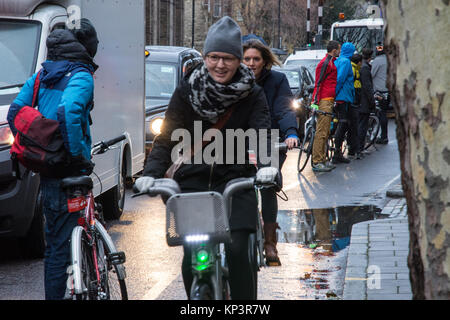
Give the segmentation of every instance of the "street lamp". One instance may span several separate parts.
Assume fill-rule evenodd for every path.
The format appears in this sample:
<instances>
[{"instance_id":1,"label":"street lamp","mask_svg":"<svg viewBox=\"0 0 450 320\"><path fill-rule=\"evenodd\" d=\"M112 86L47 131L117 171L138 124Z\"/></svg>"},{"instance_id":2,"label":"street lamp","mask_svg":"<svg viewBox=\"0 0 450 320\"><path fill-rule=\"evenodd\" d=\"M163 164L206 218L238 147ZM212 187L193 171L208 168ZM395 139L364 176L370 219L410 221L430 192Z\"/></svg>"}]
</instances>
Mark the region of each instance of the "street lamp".
<instances>
[{"instance_id":1,"label":"street lamp","mask_svg":"<svg viewBox=\"0 0 450 320\"><path fill-rule=\"evenodd\" d=\"M195 0L192 0L192 44L192 48L194 48L194 34L195 36L194 32L195 10Z\"/></svg>"},{"instance_id":2,"label":"street lamp","mask_svg":"<svg viewBox=\"0 0 450 320\"><path fill-rule=\"evenodd\" d=\"M281 18L281 0L279 0L278 3L278 39L279 49L281 49Z\"/></svg>"}]
</instances>

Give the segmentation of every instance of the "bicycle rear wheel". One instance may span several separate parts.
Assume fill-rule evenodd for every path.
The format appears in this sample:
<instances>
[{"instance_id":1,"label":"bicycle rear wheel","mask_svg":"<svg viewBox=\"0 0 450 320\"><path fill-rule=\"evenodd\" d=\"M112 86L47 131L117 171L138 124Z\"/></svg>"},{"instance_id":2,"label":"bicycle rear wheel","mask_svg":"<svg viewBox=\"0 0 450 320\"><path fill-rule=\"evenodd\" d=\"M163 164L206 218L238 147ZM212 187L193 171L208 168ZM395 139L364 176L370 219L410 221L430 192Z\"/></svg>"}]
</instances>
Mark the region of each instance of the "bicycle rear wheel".
<instances>
[{"instance_id":1,"label":"bicycle rear wheel","mask_svg":"<svg viewBox=\"0 0 450 320\"><path fill-rule=\"evenodd\" d=\"M119 273L118 266L112 263L110 257L110 253L106 244L102 238L99 238L97 242L97 248L98 258L97 258L100 274L102 290L105 294L105 299L110 300L128 300L126 285L124 279L119 279Z\"/></svg>"},{"instance_id":2,"label":"bicycle rear wheel","mask_svg":"<svg viewBox=\"0 0 450 320\"><path fill-rule=\"evenodd\" d=\"M92 252L92 248L89 242L88 236L82 227L79 226L73 229L71 241L72 269L72 277L69 277L68 282L68 286L70 285L72 290L73 296L76 300L97 300L97 280L93 258Z\"/></svg>"},{"instance_id":3,"label":"bicycle rear wheel","mask_svg":"<svg viewBox=\"0 0 450 320\"><path fill-rule=\"evenodd\" d=\"M375 115L370 115L369 118L368 125L368 129L366 134L365 141L364 150L368 149L369 147L373 145L378 135L380 128L379 118Z\"/></svg>"},{"instance_id":4,"label":"bicycle rear wheel","mask_svg":"<svg viewBox=\"0 0 450 320\"><path fill-rule=\"evenodd\" d=\"M122 265L125 261L125 254L117 251L111 239L106 230L100 222L96 220L95 226L98 233L97 242L97 249L98 257L97 259L100 271L102 290L106 295L106 300L128 300L127 288L126 288L124 267Z\"/></svg>"},{"instance_id":5,"label":"bicycle rear wheel","mask_svg":"<svg viewBox=\"0 0 450 320\"><path fill-rule=\"evenodd\" d=\"M314 136L311 128L308 128L305 133L305 136L302 144L299 150L298 160L297 165L298 172L302 172L306 166L311 155L314 138Z\"/></svg>"}]
</instances>

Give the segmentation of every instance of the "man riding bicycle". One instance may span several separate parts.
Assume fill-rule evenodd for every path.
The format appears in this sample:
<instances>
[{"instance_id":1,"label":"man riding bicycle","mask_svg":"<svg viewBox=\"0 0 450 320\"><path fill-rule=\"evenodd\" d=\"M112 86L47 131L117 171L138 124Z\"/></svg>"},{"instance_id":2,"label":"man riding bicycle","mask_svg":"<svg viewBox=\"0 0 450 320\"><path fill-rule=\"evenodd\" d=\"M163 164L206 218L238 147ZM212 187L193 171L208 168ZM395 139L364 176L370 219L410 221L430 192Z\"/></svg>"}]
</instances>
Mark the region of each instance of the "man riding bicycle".
<instances>
[{"instance_id":1,"label":"man riding bicycle","mask_svg":"<svg viewBox=\"0 0 450 320\"><path fill-rule=\"evenodd\" d=\"M227 145L228 136L224 134L225 129L271 129L271 121L269 111L263 89L256 85L253 72L241 62L243 56L240 27L230 17L223 17L211 27L206 38L203 52L204 62L196 67L187 74L175 91L169 104L161 134L156 137L152 151L149 155L144 171L144 176L136 180L135 187L141 192L147 192L152 186L155 178L162 178L171 164L171 151L178 141L172 141L171 136L174 130L182 128L193 138L195 122L201 124L202 134L208 129L216 126L216 130L220 130L223 138L223 146ZM249 235L256 230L257 204L254 190L242 191L233 197L230 224L232 242L225 245L229 269L231 295L233 299L255 299L256 290L254 269L250 262L248 246ZM218 161L212 164L206 164L202 156L201 163L183 163L172 177L178 182L182 192L216 191L222 193L227 183L234 178L255 176L256 168L246 159L245 164L238 164L236 151L231 165L229 161ZM188 298L193 279L191 269L191 253L189 247L184 247L184 256L182 266L183 281ZM198 152L203 154L205 144L201 143L202 147ZM217 128L217 123L224 123L221 128ZM225 148L220 154L226 155ZM190 146L199 144L194 141ZM196 152L195 146L192 151Z\"/></svg>"}]
</instances>

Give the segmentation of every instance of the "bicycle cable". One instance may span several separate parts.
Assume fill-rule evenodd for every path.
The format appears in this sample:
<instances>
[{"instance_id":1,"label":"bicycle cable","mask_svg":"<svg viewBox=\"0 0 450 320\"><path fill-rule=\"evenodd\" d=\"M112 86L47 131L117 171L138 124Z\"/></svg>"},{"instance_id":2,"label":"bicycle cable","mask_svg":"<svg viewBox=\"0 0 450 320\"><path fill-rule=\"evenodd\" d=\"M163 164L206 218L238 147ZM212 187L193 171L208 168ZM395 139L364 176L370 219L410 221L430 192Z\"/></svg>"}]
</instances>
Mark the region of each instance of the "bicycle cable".
<instances>
[{"instance_id":1,"label":"bicycle cable","mask_svg":"<svg viewBox=\"0 0 450 320\"><path fill-rule=\"evenodd\" d=\"M284 201L288 201L289 200L287 195L281 188L280 192L282 192L285 198L283 198L277 191L276 195L281 199Z\"/></svg>"},{"instance_id":2,"label":"bicycle cable","mask_svg":"<svg viewBox=\"0 0 450 320\"><path fill-rule=\"evenodd\" d=\"M93 171L92 173L96 176L100 184L100 193L98 194L102 194L102 184L101 180L97 174Z\"/></svg>"}]
</instances>

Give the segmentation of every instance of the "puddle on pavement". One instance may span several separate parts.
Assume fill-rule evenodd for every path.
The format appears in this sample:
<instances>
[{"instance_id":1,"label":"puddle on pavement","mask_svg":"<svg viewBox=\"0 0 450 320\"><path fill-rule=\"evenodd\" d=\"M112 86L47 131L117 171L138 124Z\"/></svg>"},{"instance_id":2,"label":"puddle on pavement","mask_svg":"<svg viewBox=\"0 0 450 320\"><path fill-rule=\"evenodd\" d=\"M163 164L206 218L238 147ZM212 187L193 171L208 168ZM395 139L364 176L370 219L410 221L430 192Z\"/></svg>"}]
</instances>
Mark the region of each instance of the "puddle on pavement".
<instances>
[{"instance_id":1,"label":"puddle on pavement","mask_svg":"<svg viewBox=\"0 0 450 320\"><path fill-rule=\"evenodd\" d=\"M299 279L301 288L305 295L298 298L312 299L338 299L342 298L347 254L347 248L350 243L351 230L354 224L365 221L387 218L389 215L381 215L381 208L371 205L366 206L344 206L333 208L297 210L279 210L277 221L281 229L277 231L279 243L293 243L300 247L305 259L298 267L301 275Z\"/></svg>"}]
</instances>

